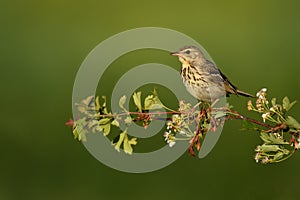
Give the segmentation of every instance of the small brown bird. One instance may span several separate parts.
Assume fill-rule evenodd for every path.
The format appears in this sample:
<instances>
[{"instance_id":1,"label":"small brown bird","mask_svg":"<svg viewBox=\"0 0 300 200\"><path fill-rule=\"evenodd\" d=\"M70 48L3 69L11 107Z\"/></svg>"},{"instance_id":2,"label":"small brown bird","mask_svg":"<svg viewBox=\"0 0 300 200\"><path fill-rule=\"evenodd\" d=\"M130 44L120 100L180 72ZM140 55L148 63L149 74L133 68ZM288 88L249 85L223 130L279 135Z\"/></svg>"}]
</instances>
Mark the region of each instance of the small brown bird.
<instances>
[{"instance_id":1,"label":"small brown bird","mask_svg":"<svg viewBox=\"0 0 300 200\"><path fill-rule=\"evenodd\" d=\"M187 46L180 49L179 51L171 53L171 55L178 56L179 60L182 64L181 71L180 73L184 84L191 95L201 101L213 102L223 96L231 94L240 95L248 97L253 97L253 95L244 92L237 89L228 79L218 68L215 64L205 58L205 57L201 50L194 46Z\"/></svg>"}]
</instances>

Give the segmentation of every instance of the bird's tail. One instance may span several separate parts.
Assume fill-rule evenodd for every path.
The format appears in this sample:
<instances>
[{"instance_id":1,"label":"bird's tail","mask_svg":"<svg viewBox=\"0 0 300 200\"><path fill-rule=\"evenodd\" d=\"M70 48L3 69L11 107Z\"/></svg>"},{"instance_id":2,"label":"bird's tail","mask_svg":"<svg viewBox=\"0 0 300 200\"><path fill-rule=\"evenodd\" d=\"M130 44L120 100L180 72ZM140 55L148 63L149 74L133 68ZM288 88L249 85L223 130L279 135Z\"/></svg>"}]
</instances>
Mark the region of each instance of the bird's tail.
<instances>
[{"instance_id":1,"label":"bird's tail","mask_svg":"<svg viewBox=\"0 0 300 200\"><path fill-rule=\"evenodd\" d=\"M256 97L250 94L242 91L240 90L235 91L237 92L237 94L242 96L249 97L254 97L252 98Z\"/></svg>"}]
</instances>

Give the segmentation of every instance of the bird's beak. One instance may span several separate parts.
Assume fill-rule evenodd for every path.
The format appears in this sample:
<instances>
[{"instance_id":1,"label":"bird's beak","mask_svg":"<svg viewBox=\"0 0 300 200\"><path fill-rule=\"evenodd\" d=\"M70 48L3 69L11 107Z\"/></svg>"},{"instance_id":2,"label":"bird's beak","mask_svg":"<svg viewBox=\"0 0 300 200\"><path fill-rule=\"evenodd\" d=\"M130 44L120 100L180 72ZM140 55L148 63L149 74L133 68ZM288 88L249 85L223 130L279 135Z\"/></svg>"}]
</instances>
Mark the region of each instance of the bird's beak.
<instances>
[{"instance_id":1,"label":"bird's beak","mask_svg":"<svg viewBox=\"0 0 300 200\"><path fill-rule=\"evenodd\" d=\"M178 52L171 52L170 54L174 56L179 56L181 54Z\"/></svg>"}]
</instances>

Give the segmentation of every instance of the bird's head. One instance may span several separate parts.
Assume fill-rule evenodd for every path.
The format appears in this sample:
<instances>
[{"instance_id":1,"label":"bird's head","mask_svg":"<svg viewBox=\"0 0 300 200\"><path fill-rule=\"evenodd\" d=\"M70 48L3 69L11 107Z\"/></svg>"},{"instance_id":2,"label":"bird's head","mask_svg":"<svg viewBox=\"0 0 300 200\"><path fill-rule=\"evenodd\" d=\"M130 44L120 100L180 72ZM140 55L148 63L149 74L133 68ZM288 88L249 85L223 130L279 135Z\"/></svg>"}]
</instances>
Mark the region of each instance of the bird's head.
<instances>
[{"instance_id":1,"label":"bird's head","mask_svg":"<svg viewBox=\"0 0 300 200\"><path fill-rule=\"evenodd\" d=\"M180 61L183 63L185 62L190 63L197 62L201 62L204 57L203 52L202 54L201 50L194 46L187 46L180 49L176 52L172 52L171 55L178 56Z\"/></svg>"}]
</instances>

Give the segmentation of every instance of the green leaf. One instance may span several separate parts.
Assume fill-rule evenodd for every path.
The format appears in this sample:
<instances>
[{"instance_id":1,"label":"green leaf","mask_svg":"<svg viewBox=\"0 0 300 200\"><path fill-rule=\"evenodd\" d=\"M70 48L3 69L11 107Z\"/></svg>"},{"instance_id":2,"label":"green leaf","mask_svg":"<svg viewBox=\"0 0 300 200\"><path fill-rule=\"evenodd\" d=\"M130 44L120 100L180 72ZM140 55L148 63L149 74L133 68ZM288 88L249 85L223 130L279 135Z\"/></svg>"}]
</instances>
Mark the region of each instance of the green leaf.
<instances>
[{"instance_id":1,"label":"green leaf","mask_svg":"<svg viewBox=\"0 0 300 200\"><path fill-rule=\"evenodd\" d=\"M119 123L116 119L112 121L111 124L112 125L118 127L119 127Z\"/></svg>"},{"instance_id":2,"label":"green leaf","mask_svg":"<svg viewBox=\"0 0 300 200\"><path fill-rule=\"evenodd\" d=\"M209 124L205 122L201 125L207 130L211 129L210 128L210 124ZM188 125L187 127L189 127Z\"/></svg>"},{"instance_id":3,"label":"green leaf","mask_svg":"<svg viewBox=\"0 0 300 200\"><path fill-rule=\"evenodd\" d=\"M124 138L123 145L124 152L131 155L133 151L132 145L134 145L138 142L136 142L136 138L131 138L133 139L129 140L128 139L127 133Z\"/></svg>"},{"instance_id":4,"label":"green leaf","mask_svg":"<svg viewBox=\"0 0 300 200\"><path fill-rule=\"evenodd\" d=\"M120 147L124 140L126 134L127 134L125 130L124 132L123 132L119 135L118 140L117 142L112 145L114 145L116 150L119 152L120 151Z\"/></svg>"},{"instance_id":5,"label":"green leaf","mask_svg":"<svg viewBox=\"0 0 300 200\"><path fill-rule=\"evenodd\" d=\"M110 123L110 118L104 118L100 120L99 121L100 126L101 125L106 125L104 124Z\"/></svg>"},{"instance_id":6,"label":"green leaf","mask_svg":"<svg viewBox=\"0 0 300 200\"><path fill-rule=\"evenodd\" d=\"M288 142L286 142L282 139L278 137L277 137L272 133L268 133L270 134L262 132L260 134L260 138L267 144L288 144Z\"/></svg>"},{"instance_id":7,"label":"green leaf","mask_svg":"<svg viewBox=\"0 0 300 200\"><path fill-rule=\"evenodd\" d=\"M78 132L78 140L81 141L86 142L87 141L86 136L86 134L84 130L83 129L79 131Z\"/></svg>"},{"instance_id":8,"label":"green leaf","mask_svg":"<svg viewBox=\"0 0 300 200\"><path fill-rule=\"evenodd\" d=\"M136 145L137 143L137 138L132 138L127 142L131 145Z\"/></svg>"},{"instance_id":9,"label":"green leaf","mask_svg":"<svg viewBox=\"0 0 300 200\"><path fill-rule=\"evenodd\" d=\"M124 121L126 124L130 124L132 122L132 118L129 116L127 116Z\"/></svg>"},{"instance_id":10,"label":"green leaf","mask_svg":"<svg viewBox=\"0 0 300 200\"><path fill-rule=\"evenodd\" d=\"M107 136L110 132L111 127L110 122L111 119L109 118L104 118L99 121L99 125L101 128L103 132L104 136Z\"/></svg>"},{"instance_id":11,"label":"green leaf","mask_svg":"<svg viewBox=\"0 0 300 200\"><path fill-rule=\"evenodd\" d=\"M279 146L277 145L270 145L264 144L260 146L260 149L264 152L275 152L280 150Z\"/></svg>"},{"instance_id":12,"label":"green leaf","mask_svg":"<svg viewBox=\"0 0 300 200\"><path fill-rule=\"evenodd\" d=\"M161 102L158 98L158 97L153 95L149 95L145 98L144 103L144 109L146 110L159 109L163 107Z\"/></svg>"},{"instance_id":13,"label":"green leaf","mask_svg":"<svg viewBox=\"0 0 300 200\"><path fill-rule=\"evenodd\" d=\"M108 122L108 124L102 125L99 126L104 130L102 130L105 137L106 136L110 133L111 126Z\"/></svg>"},{"instance_id":14,"label":"green leaf","mask_svg":"<svg viewBox=\"0 0 300 200\"><path fill-rule=\"evenodd\" d=\"M144 109L147 110L159 109L165 106L163 104L160 100L157 93L156 89L154 89L152 93L152 95L149 95L145 98L144 103Z\"/></svg>"},{"instance_id":15,"label":"green leaf","mask_svg":"<svg viewBox=\"0 0 300 200\"><path fill-rule=\"evenodd\" d=\"M119 101L119 105L120 107L121 108L125 111L127 111L124 106L125 103L127 98L126 97L125 95L121 97Z\"/></svg>"},{"instance_id":16,"label":"green leaf","mask_svg":"<svg viewBox=\"0 0 300 200\"><path fill-rule=\"evenodd\" d=\"M276 105L276 98L272 98L271 102L273 107L274 106Z\"/></svg>"},{"instance_id":17,"label":"green leaf","mask_svg":"<svg viewBox=\"0 0 300 200\"><path fill-rule=\"evenodd\" d=\"M215 112L214 115L214 116L216 119L221 118L225 116L226 116L226 112L224 111L217 111L219 112Z\"/></svg>"},{"instance_id":18,"label":"green leaf","mask_svg":"<svg viewBox=\"0 0 300 200\"><path fill-rule=\"evenodd\" d=\"M284 140L280 138L275 136L273 133L269 133L271 144L289 144L289 143L284 141Z\"/></svg>"},{"instance_id":19,"label":"green leaf","mask_svg":"<svg viewBox=\"0 0 300 200\"><path fill-rule=\"evenodd\" d=\"M88 121L87 124L87 128L91 130L93 131L91 132L95 132L96 130L96 126L97 128L99 124L98 120L94 119L92 119Z\"/></svg>"},{"instance_id":20,"label":"green leaf","mask_svg":"<svg viewBox=\"0 0 300 200\"><path fill-rule=\"evenodd\" d=\"M95 102L95 107L96 111L99 111L101 107L99 100L99 96L97 96Z\"/></svg>"},{"instance_id":21,"label":"green leaf","mask_svg":"<svg viewBox=\"0 0 300 200\"><path fill-rule=\"evenodd\" d=\"M73 130L73 134L75 139L78 139L78 141L82 141L86 142L87 141L86 138L86 133L84 129L84 128L86 124L86 118L82 118L78 120L75 123L76 125L74 129Z\"/></svg>"},{"instance_id":22,"label":"green leaf","mask_svg":"<svg viewBox=\"0 0 300 200\"><path fill-rule=\"evenodd\" d=\"M136 145L137 143L137 138L133 138L129 140L126 130L124 131L113 140L112 143L115 147L115 148L119 153L120 149L120 147L123 143L123 148L124 152L128 154L132 154L133 150L132 145Z\"/></svg>"},{"instance_id":23,"label":"green leaf","mask_svg":"<svg viewBox=\"0 0 300 200\"><path fill-rule=\"evenodd\" d=\"M293 102L289 104L288 108L285 110L289 111L297 102L298 101L293 101Z\"/></svg>"},{"instance_id":24,"label":"green leaf","mask_svg":"<svg viewBox=\"0 0 300 200\"><path fill-rule=\"evenodd\" d=\"M106 96L102 96L103 101L104 99L102 106L102 107L106 107Z\"/></svg>"},{"instance_id":25,"label":"green leaf","mask_svg":"<svg viewBox=\"0 0 300 200\"><path fill-rule=\"evenodd\" d=\"M150 110L150 108L153 104L154 103L153 100L153 95L149 95L145 98L144 103L144 109L146 110Z\"/></svg>"},{"instance_id":26,"label":"green leaf","mask_svg":"<svg viewBox=\"0 0 300 200\"><path fill-rule=\"evenodd\" d=\"M292 117L290 116L287 117L286 125L293 127L297 129L300 129L300 125L298 121Z\"/></svg>"},{"instance_id":27,"label":"green leaf","mask_svg":"<svg viewBox=\"0 0 300 200\"><path fill-rule=\"evenodd\" d=\"M138 92L133 94L133 97L134 103L137 107L140 113L141 112L142 112L141 97L141 92L140 91Z\"/></svg>"},{"instance_id":28,"label":"green leaf","mask_svg":"<svg viewBox=\"0 0 300 200\"><path fill-rule=\"evenodd\" d=\"M288 106L289 108L290 102L287 96L285 96L282 101L283 103L283 109L287 110Z\"/></svg>"},{"instance_id":29,"label":"green leaf","mask_svg":"<svg viewBox=\"0 0 300 200\"><path fill-rule=\"evenodd\" d=\"M158 97L158 94L156 89L154 87L154 90L152 92L153 95Z\"/></svg>"},{"instance_id":30,"label":"green leaf","mask_svg":"<svg viewBox=\"0 0 300 200\"><path fill-rule=\"evenodd\" d=\"M88 141L86 139L86 134L82 127L75 127L75 129L73 131L74 139L78 139L78 141L82 141L84 142Z\"/></svg>"},{"instance_id":31,"label":"green leaf","mask_svg":"<svg viewBox=\"0 0 300 200\"><path fill-rule=\"evenodd\" d=\"M81 103L87 106L90 106L94 101L94 96L88 96L88 97L82 100Z\"/></svg>"},{"instance_id":32,"label":"green leaf","mask_svg":"<svg viewBox=\"0 0 300 200\"><path fill-rule=\"evenodd\" d=\"M267 133L262 132L260 133L260 137L265 143L269 144L267 143L270 143L269 136Z\"/></svg>"},{"instance_id":33,"label":"green leaf","mask_svg":"<svg viewBox=\"0 0 300 200\"><path fill-rule=\"evenodd\" d=\"M278 114L277 118L277 122L281 122L280 123L282 122L280 117L279 116Z\"/></svg>"},{"instance_id":34,"label":"green leaf","mask_svg":"<svg viewBox=\"0 0 300 200\"><path fill-rule=\"evenodd\" d=\"M103 128L99 125L95 127L95 131L102 132L103 132Z\"/></svg>"},{"instance_id":35,"label":"green leaf","mask_svg":"<svg viewBox=\"0 0 300 200\"><path fill-rule=\"evenodd\" d=\"M274 161L278 161L280 159L284 156L284 153L282 152L277 152L274 157L273 159Z\"/></svg>"},{"instance_id":36,"label":"green leaf","mask_svg":"<svg viewBox=\"0 0 300 200\"><path fill-rule=\"evenodd\" d=\"M289 111L297 102L298 101L293 101L291 104L290 101L288 98L289 97L284 97L283 100L283 108L287 111Z\"/></svg>"},{"instance_id":37,"label":"green leaf","mask_svg":"<svg viewBox=\"0 0 300 200\"><path fill-rule=\"evenodd\" d=\"M98 105L98 108L96 104L95 103L95 98L94 96L90 96L84 99L79 103L75 103L75 105L77 108L77 109L79 112L84 114L89 117L93 117L95 116L95 112L94 111L98 112L97 107L98 109L99 107ZM96 100L98 100L97 98Z\"/></svg>"},{"instance_id":38,"label":"green leaf","mask_svg":"<svg viewBox=\"0 0 300 200\"><path fill-rule=\"evenodd\" d=\"M292 152L287 149L283 149L283 154L287 155L291 153Z\"/></svg>"},{"instance_id":39,"label":"green leaf","mask_svg":"<svg viewBox=\"0 0 300 200\"><path fill-rule=\"evenodd\" d=\"M109 114L107 110L106 103L106 96L102 96L103 101L102 108L103 114Z\"/></svg>"},{"instance_id":40,"label":"green leaf","mask_svg":"<svg viewBox=\"0 0 300 200\"><path fill-rule=\"evenodd\" d=\"M87 110L85 106L80 104L75 105L77 106L77 109L80 113L87 114Z\"/></svg>"},{"instance_id":41,"label":"green leaf","mask_svg":"<svg viewBox=\"0 0 300 200\"><path fill-rule=\"evenodd\" d=\"M73 131L74 139L78 139L80 141L78 138L79 137L78 126L75 126L73 129Z\"/></svg>"}]
</instances>

